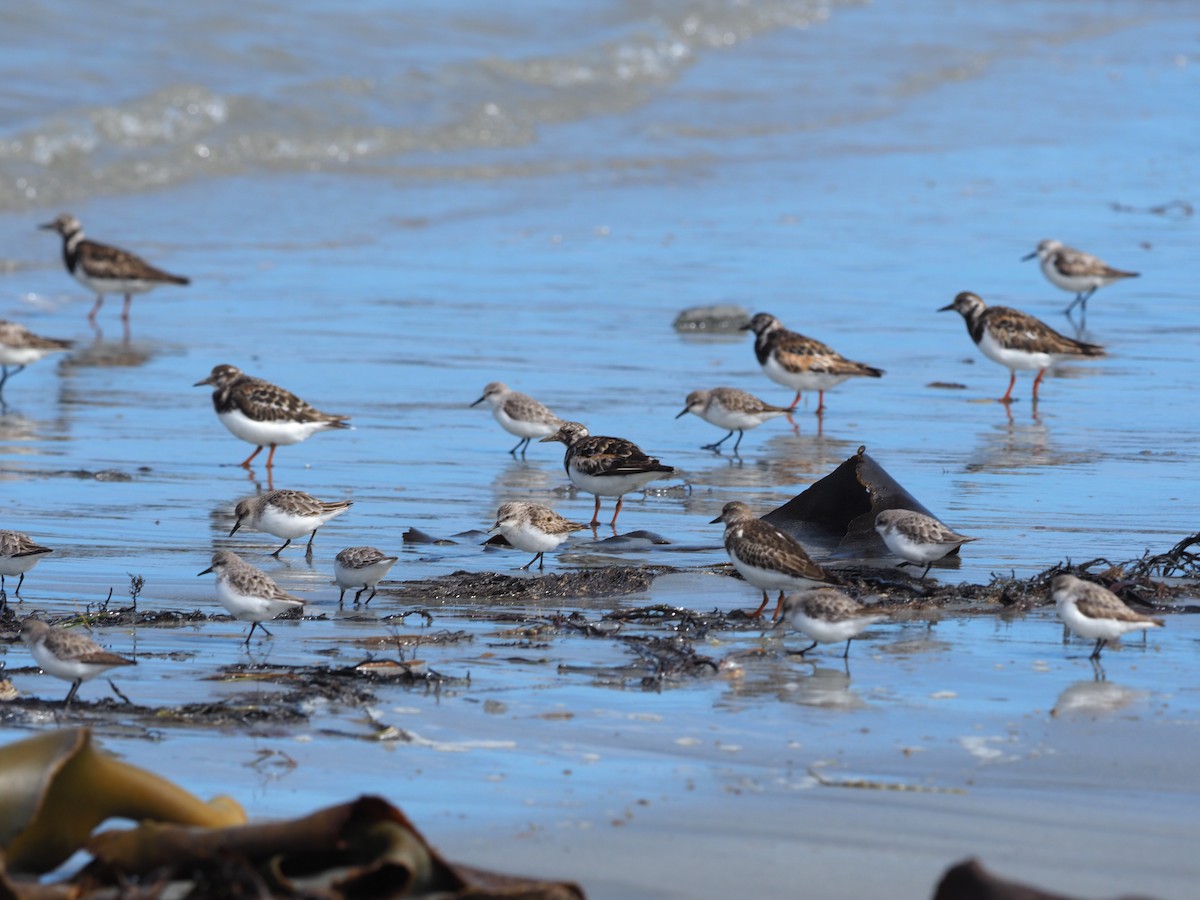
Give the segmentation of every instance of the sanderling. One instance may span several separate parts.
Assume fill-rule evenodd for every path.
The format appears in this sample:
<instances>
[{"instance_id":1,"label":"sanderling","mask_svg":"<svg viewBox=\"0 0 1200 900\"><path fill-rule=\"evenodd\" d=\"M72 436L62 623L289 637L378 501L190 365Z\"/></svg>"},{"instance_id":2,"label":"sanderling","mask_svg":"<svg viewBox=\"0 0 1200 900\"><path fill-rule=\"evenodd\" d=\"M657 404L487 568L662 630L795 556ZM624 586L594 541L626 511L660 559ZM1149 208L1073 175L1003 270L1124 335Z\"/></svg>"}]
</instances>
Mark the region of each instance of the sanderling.
<instances>
[{"instance_id":1,"label":"sanderling","mask_svg":"<svg viewBox=\"0 0 1200 900\"><path fill-rule=\"evenodd\" d=\"M785 329L777 318L767 313L757 313L743 330L752 330L756 336L754 348L757 359L765 374L773 381L797 391L791 409L798 405L803 390L815 390L819 391L818 415L824 411L823 393L853 377L882 377L883 370L847 359L824 343Z\"/></svg>"},{"instance_id":2,"label":"sanderling","mask_svg":"<svg viewBox=\"0 0 1200 900\"><path fill-rule=\"evenodd\" d=\"M22 371L27 365L40 360L50 353L66 351L73 346L73 341L42 337L30 332L24 325L0 319L0 396L8 378Z\"/></svg>"},{"instance_id":3,"label":"sanderling","mask_svg":"<svg viewBox=\"0 0 1200 900\"><path fill-rule=\"evenodd\" d=\"M261 623L290 610L304 608L305 601L284 591L266 574L229 550L218 550L213 553L211 566L201 572L197 576L216 572L216 591L219 602L236 620L253 622L244 644L248 645L256 626L270 636L270 632Z\"/></svg>"},{"instance_id":4,"label":"sanderling","mask_svg":"<svg viewBox=\"0 0 1200 900\"><path fill-rule=\"evenodd\" d=\"M188 278L168 273L153 266L128 251L86 239L80 221L70 214L62 213L51 222L40 225L41 229L57 231L63 238L63 259L68 272L96 294L96 301L87 318L93 323L107 293L119 293L124 295L123 321L128 321L132 295L148 291L161 284L187 285L191 282Z\"/></svg>"},{"instance_id":5,"label":"sanderling","mask_svg":"<svg viewBox=\"0 0 1200 900\"><path fill-rule=\"evenodd\" d=\"M935 518L916 511L904 509L887 509L877 515L874 526L891 552L903 558L906 563L922 564L926 566L921 578L923 582L934 561L941 559L954 551L962 545L978 539L955 533Z\"/></svg>"},{"instance_id":6,"label":"sanderling","mask_svg":"<svg viewBox=\"0 0 1200 900\"><path fill-rule=\"evenodd\" d=\"M135 660L123 657L106 650L87 636L62 628L57 628L35 618L27 618L21 623L20 636L27 643L36 662L48 674L72 683L63 705L70 704L82 682L89 680L115 667L137 664Z\"/></svg>"},{"instance_id":7,"label":"sanderling","mask_svg":"<svg viewBox=\"0 0 1200 900\"><path fill-rule=\"evenodd\" d=\"M565 422L554 433L542 438L540 442L558 441L566 445L564 465L569 478L579 489L595 495L595 505L591 527L598 525L601 496L614 496L618 498L611 524L614 528L626 493L645 487L649 482L673 474L675 469L647 455L631 441L615 437L591 436L586 427L576 422Z\"/></svg>"},{"instance_id":8,"label":"sanderling","mask_svg":"<svg viewBox=\"0 0 1200 900\"><path fill-rule=\"evenodd\" d=\"M1047 239L1039 242L1036 249L1021 260L1039 259L1041 269L1046 278L1055 286L1077 296L1063 312L1069 316L1076 305L1081 305L1081 314L1086 316L1086 303L1098 288L1128 278L1139 277L1139 273L1120 270L1113 268L1095 256L1064 245L1059 241Z\"/></svg>"},{"instance_id":9,"label":"sanderling","mask_svg":"<svg viewBox=\"0 0 1200 900\"><path fill-rule=\"evenodd\" d=\"M735 568L747 582L761 590L763 594L762 604L749 617L756 618L761 615L769 600L768 591L776 590L780 592L773 618L779 618L786 589L800 589L830 584L835 579L811 560L804 548L793 538L769 523L755 516L748 505L737 500L725 503L721 513L710 524L725 522L724 545Z\"/></svg>"},{"instance_id":10,"label":"sanderling","mask_svg":"<svg viewBox=\"0 0 1200 900\"><path fill-rule=\"evenodd\" d=\"M1000 402L1010 403L1017 370L1039 370L1033 385L1033 400L1037 402L1039 386L1048 368L1059 361L1074 358L1102 357L1106 354L1102 347L1063 336L1038 319L1020 311L1000 306L988 307L980 297L970 292L960 292L953 302L937 311L957 311L963 316L971 338L985 356L1009 369L1011 373L1010 384Z\"/></svg>"},{"instance_id":11,"label":"sanderling","mask_svg":"<svg viewBox=\"0 0 1200 900\"><path fill-rule=\"evenodd\" d=\"M398 560L397 556L388 556L375 547L365 546L357 546L343 549L335 556L334 571L335 580L341 590L339 598L339 606L343 602L346 589L359 588L353 600L357 604L362 594L368 589L372 592L365 602L366 605L375 597L378 583L383 579Z\"/></svg>"},{"instance_id":12,"label":"sanderling","mask_svg":"<svg viewBox=\"0 0 1200 900\"><path fill-rule=\"evenodd\" d=\"M1061 574L1052 579L1051 596L1056 605L1058 616L1073 632L1086 639L1095 639L1096 643L1090 658L1097 661L1105 644L1129 632L1164 626L1163 620L1135 612L1111 591L1098 584L1086 581L1068 574Z\"/></svg>"},{"instance_id":13,"label":"sanderling","mask_svg":"<svg viewBox=\"0 0 1200 900\"><path fill-rule=\"evenodd\" d=\"M286 390L264 380L245 375L241 370L231 365L217 365L206 379L198 382L193 386L214 385L213 404L219 419L233 435L256 446L256 450L238 465L247 468L265 445L270 447L267 468L273 467L273 457L277 446L295 444L324 429L351 428L347 423L348 416L328 414L318 410Z\"/></svg>"},{"instance_id":14,"label":"sanderling","mask_svg":"<svg viewBox=\"0 0 1200 900\"><path fill-rule=\"evenodd\" d=\"M14 594L18 596L26 573L36 565L44 555L53 552L51 548L39 545L23 533L9 530L0 530L0 594L4 594L4 576L20 575Z\"/></svg>"},{"instance_id":15,"label":"sanderling","mask_svg":"<svg viewBox=\"0 0 1200 900\"><path fill-rule=\"evenodd\" d=\"M889 617L885 614L872 612L871 608L856 601L842 591L828 587L819 587L784 596L782 607L782 618L813 641L811 645L797 652L802 656L821 643L847 642L842 659L848 658L851 639L873 624Z\"/></svg>"},{"instance_id":16,"label":"sanderling","mask_svg":"<svg viewBox=\"0 0 1200 900\"><path fill-rule=\"evenodd\" d=\"M505 430L522 439L508 452L515 456L519 450L523 456L531 440L553 434L562 425L564 421L543 404L526 394L510 390L503 382L493 382L486 385L482 396L471 404L472 408L485 400L491 408L494 418Z\"/></svg>"},{"instance_id":17,"label":"sanderling","mask_svg":"<svg viewBox=\"0 0 1200 900\"><path fill-rule=\"evenodd\" d=\"M536 561L541 571L544 567L544 552L555 549L567 540L572 532L588 529L587 525L567 520L550 508L533 502L513 501L501 504L497 511L495 524L488 531L499 530L508 542L517 549L537 554L520 569L528 570Z\"/></svg>"},{"instance_id":18,"label":"sanderling","mask_svg":"<svg viewBox=\"0 0 1200 900\"><path fill-rule=\"evenodd\" d=\"M277 557L294 539L310 533L306 551L306 558L312 557L312 545L317 529L333 518L344 512L352 505L353 501L322 501L305 492L281 489L271 491L239 501L235 508L236 522L229 533L230 537L244 525L285 539L285 543L270 555Z\"/></svg>"},{"instance_id":19,"label":"sanderling","mask_svg":"<svg viewBox=\"0 0 1200 900\"><path fill-rule=\"evenodd\" d=\"M736 455L745 430L756 428L772 418L788 415L791 410L768 404L748 392L728 387L718 387L711 390L693 390L686 398L685 407L675 418L680 418L688 413L692 413L709 423L728 430L727 434L717 442L705 445L700 448L719 452L720 445L737 431L738 436L732 451Z\"/></svg>"}]
</instances>

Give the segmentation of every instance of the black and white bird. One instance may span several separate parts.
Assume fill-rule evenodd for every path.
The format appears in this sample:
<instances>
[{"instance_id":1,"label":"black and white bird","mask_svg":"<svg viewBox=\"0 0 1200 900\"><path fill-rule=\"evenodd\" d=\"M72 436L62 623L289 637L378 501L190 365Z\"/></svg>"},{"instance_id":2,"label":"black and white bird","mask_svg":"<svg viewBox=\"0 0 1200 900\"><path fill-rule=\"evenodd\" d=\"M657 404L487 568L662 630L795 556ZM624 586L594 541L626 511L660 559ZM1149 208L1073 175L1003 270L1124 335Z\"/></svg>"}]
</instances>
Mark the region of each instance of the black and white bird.
<instances>
[{"instance_id":1,"label":"black and white bird","mask_svg":"<svg viewBox=\"0 0 1200 900\"><path fill-rule=\"evenodd\" d=\"M21 623L20 634L40 668L46 673L72 683L63 705L70 704L81 684L115 667L136 665L136 660L123 657L106 650L86 635L65 628L55 627L35 618L28 618Z\"/></svg>"},{"instance_id":2,"label":"black and white bird","mask_svg":"<svg viewBox=\"0 0 1200 900\"><path fill-rule=\"evenodd\" d=\"M900 565L909 563L926 566L920 580L924 580L934 562L952 553L964 544L978 539L958 534L933 517L913 510L903 509L889 509L880 512L876 518L874 527L890 551L904 560Z\"/></svg>"},{"instance_id":3,"label":"black and white bird","mask_svg":"<svg viewBox=\"0 0 1200 900\"><path fill-rule=\"evenodd\" d=\"M581 490L595 495L595 508L590 526L597 527L602 495L618 497L611 525L615 528L615 524L621 510L625 494L643 488L650 482L673 474L675 469L646 454L633 442L616 437L592 436L584 425L576 422L564 422L557 431L542 438L540 442L560 442L566 445L564 467L571 482Z\"/></svg>"},{"instance_id":4,"label":"black and white bird","mask_svg":"<svg viewBox=\"0 0 1200 900\"><path fill-rule=\"evenodd\" d=\"M844 659L848 658L851 640L871 625L889 618L887 614L875 612L843 592L832 587L817 587L783 597L780 624L785 621L812 640L812 644L797 653L802 656L816 647L818 643L838 643L845 641Z\"/></svg>"},{"instance_id":5,"label":"black and white bird","mask_svg":"<svg viewBox=\"0 0 1200 900\"><path fill-rule=\"evenodd\" d=\"M522 456L532 439L544 437L557 431L564 421L543 404L526 394L512 390L501 382L492 382L486 385L483 393L471 406L486 402L491 409L495 420L507 431L521 439L509 452L515 457L519 450Z\"/></svg>"},{"instance_id":6,"label":"black and white bird","mask_svg":"<svg viewBox=\"0 0 1200 900\"><path fill-rule=\"evenodd\" d=\"M1104 646L1126 633L1164 626L1163 620L1138 613L1133 610L1111 591L1101 585L1066 574L1061 574L1052 579L1051 596L1056 605L1058 616L1074 633L1086 639L1094 639L1096 643L1090 658L1097 661Z\"/></svg>"},{"instance_id":7,"label":"black and white bird","mask_svg":"<svg viewBox=\"0 0 1200 900\"><path fill-rule=\"evenodd\" d=\"M988 307L980 297L970 292L960 292L952 303L938 311L958 311L964 320L970 337L984 355L1010 370L1011 376L1008 389L999 402L1010 403L1017 370L1037 370L1038 374L1033 384L1033 400L1037 402L1039 386L1048 368L1061 360L1102 357L1106 355L1103 347L1070 338L1060 334L1038 319L1021 311L1001 306Z\"/></svg>"},{"instance_id":8,"label":"black and white bird","mask_svg":"<svg viewBox=\"0 0 1200 900\"><path fill-rule=\"evenodd\" d=\"M718 453L721 445L736 432L738 436L732 451L736 455L745 431L756 428L772 418L789 415L790 409L768 404L748 392L728 387L718 387L710 390L696 390L688 394L685 407L675 418L691 413L707 422L729 431L721 440L701 447Z\"/></svg>"},{"instance_id":9,"label":"black and white bird","mask_svg":"<svg viewBox=\"0 0 1200 900\"><path fill-rule=\"evenodd\" d=\"M1021 259L1025 261L1037 258L1044 276L1055 286L1077 296L1064 311L1068 317L1078 304L1081 308L1081 315L1086 316L1086 305L1091 296L1100 288L1124 279L1139 277L1140 273L1115 269L1094 255L1066 246L1056 240L1046 239L1039 242L1036 249Z\"/></svg>"},{"instance_id":10,"label":"black and white bird","mask_svg":"<svg viewBox=\"0 0 1200 900\"><path fill-rule=\"evenodd\" d=\"M57 231L63 239L63 259L69 273L96 294L96 301L87 318L93 323L107 293L124 294L123 321L128 322L133 294L146 292L162 284L187 285L191 279L169 273L151 265L133 253L86 238L79 220L73 215L62 213L50 222L39 225L41 229Z\"/></svg>"}]
</instances>

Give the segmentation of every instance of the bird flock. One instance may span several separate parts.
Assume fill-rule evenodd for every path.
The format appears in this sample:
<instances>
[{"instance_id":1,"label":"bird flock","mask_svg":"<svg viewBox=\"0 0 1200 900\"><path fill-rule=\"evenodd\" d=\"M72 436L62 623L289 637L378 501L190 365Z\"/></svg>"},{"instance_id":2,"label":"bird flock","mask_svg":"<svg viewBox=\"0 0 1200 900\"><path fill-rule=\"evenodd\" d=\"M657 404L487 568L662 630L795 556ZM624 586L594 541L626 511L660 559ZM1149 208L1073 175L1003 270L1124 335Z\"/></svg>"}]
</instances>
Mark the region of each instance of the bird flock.
<instances>
[{"instance_id":1,"label":"bird flock","mask_svg":"<svg viewBox=\"0 0 1200 900\"><path fill-rule=\"evenodd\" d=\"M590 523L572 522L540 503L514 500L501 504L490 531L498 531L513 548L535 555L522 569L544 568L544 553L557 549L575 532L600 526L601 497L617 498L609 525L615 530L625 496L677 472L627 439L591 434L583 424L561 418L541 402L493 381L471 406L486 403L500 426L519 440L508 453L524 455L532 441L563 443L565 475L576 488L596 498ZM761 605L748 616L759 619L778 590L772 622L790 625L813 641L800 655L823 643L844 643L847 658L852 638L888 616L838 589L839 577L813 561L798 540L758 517L746 503L731 500L712 522L725 525L724 546L735 571L762 594ZM736 433L732 451L737 456L745 432L781 416L791 421L804 392L818 392L817 416L825 413L825 392L851 379L883 377L884 370L846 358L826 344L785 328L777 317L761 311L742 327L754 334L754 354L766 378L795 392L789 406L772 405L743 390L726 386L690 392L677 419L689 413L727 432L721 439L702 447L715 453ZM300 443L320 431L351 429L348 416L324 413L281 387L222 363L194 386L210 386L217 419L235 436L256 448L238 465L247 468L265 447L270 476L277 447ZM1034 402L1047 369L1064 360L1103 357L1103 347L1065 336L1026 312L987 304L973 292L963 292L941 310L959 312L979 352L1010 371L1010 383L1000 402L1010 404L1018 370L1037 371L1032 390ZM41 227L59 233L67 272L97 295L87 319L94 324L106 294L122 294L126 337L132 297L164 284L186 286L190 280L154 267L133 253L86 239L79 219L65 212ZM307 536L306 557L311 560L317 529L349 509L352 501L322 501L302 491L276 489L237 502L230 537L242 528L265 532L285 541L271 556L278 557L294 540ZM1050 594L1064 623L1079 636L1096 641L1091 658L1097 661L1105 644L1131 631L1162 627L1163 621L1135 612L1105 587L1067 575L1054 578ZM234 618L252 623L244 643L271 618L303 609L306 603L229 549L217 549L201 575L215 574L216 597ZM65 703L70 703L83 680L136 661L108 652L87 637L28 616L20 632L42 670L72 683ZM879 512L874 527L887 550L905 563L924 567L922 582L933 564L977 539L957 533L934 518L916 510L888 509ZM1053 240L1043 240L1026 259L1037 258L1047 281L1076 296L1064 312L1086 314L1087 302L1100 287L1137 276ZM354 603L369 589L368 604L398 558L371 547L349 547L336 554L333 571L341 606L348 590L355 590ZM7 379L51 353L71 351L73 342L38 336L19 324L0 320L0 403ZM7 603L5 577L20 576L14 591L18 596L27 572L52 550L15 531L0 531L0 601Z\"/></svg>"}]
</instances>

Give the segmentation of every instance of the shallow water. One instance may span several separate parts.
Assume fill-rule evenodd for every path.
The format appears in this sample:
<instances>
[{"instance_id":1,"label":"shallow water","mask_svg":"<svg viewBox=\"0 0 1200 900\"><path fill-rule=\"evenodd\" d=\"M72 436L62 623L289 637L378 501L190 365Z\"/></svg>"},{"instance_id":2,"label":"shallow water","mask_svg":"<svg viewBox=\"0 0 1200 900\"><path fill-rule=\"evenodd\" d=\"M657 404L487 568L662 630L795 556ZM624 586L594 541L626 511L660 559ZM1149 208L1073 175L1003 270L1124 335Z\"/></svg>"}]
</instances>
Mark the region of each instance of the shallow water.
<instances>
[{"instance_id":1,"label":"shallow water","mask_svg":"<svg viewBox=\"0 0 1200 900\"><path fill-rule=\"evenodd\" d=\"M57 549L27 579L21 611L79 611L142 574L145 606L219 612L205 568L213 546L233 546L330 617L279 626L253 653L276 663L310 663L319 648L351 661L398 605L381 593L365 620L337 612L331 557L343 546L369 543L401 554L395 580L522 565L525 556L480 550L477 536L449 545L402 545L409 526L443 537L486 528L502 499L537 499L578 520L591 512L591 497L566 495L560 445L533 445L524 461L504 454L514 442L474 400L496 378L601 432L629 437L681 471L662 491L628 499L619 525L661 534L672 543L619 552L576 539L551 561L568 569L612 560L704 569L725 559L712 517L733 497L767 511L830 471L861 445L918 499L957 529L980 538L941 579L982 583L995 571L1028 576L1066 559L1128 560L1197 531L1187 475L1197 463L1191 286L1195 217L1115 211L1194 199L1193 56L1196 11L1180 3L1052 4L1022 0L987 6L639 3L571 10L535 3L501 15L480 4L431 5L352 19L314 2L300 11L263 3L145 16L137 3L116 4L113 43L82 45L84 5L66 2L0 11L6 96L0 142L0 315L81 344L69 359L35 364L8 383L0 427L3 522ZM214 736L171 730L154 743L110 734L107 746L158 770L185 772L197 793L230 790L263 815L291 815L395 780L390 794L456 858L580 878L596 896L650 895L655 874L631 863L627 882L588 863L595 847L629 854L668 833L689 834L696 859L714 834L695 818L753 822L771 846L798 832L840 861L829 890L859 896L869 875L838 844L865 833L893 864L878 869L919 893L965 852L1065 891L1186 896L1195 872L1165 839L1197 787L1180 753L1195 726L1190 617L1176 616L1149 644L1114 655L1100 686L1046 611L1011 623L954 617L936 626L880 626L854 651L850 678L824 653L815 671L770 649L741 675L654 693L608 686L556 668L628 662L612 642L557 638L538 665L488 661L495 623L468 602L435 611L434 629L472 629L471 645L432 649L431 667L472 684L442 697L393 689L380 694L381 718L438 744L380 743L359 711L323 711L307 730ZM698 449L721 435L693 416L674 420L689 390L729 383L781 404L789 394L761 376L747 339L681 337L670 326L679 309L716 302L766 310L888 375L831 392L821 428L810 411L747 434L740 461ZM233 465L249 452L217 423L200 379L222 361L279 383L357 427L279 450L273 483L356 505L317 534L313 566L254 532L227 539L235 501L260 486ZM1019 257L1053 236L1144 274L1094 296L1084 337L1109 347L1109 358L1054 372L1035 411L1022 373L1010 412L996 403L1007 374L976 353L958 316L933 312L964 288L1070 328L1059 312L1069 300ZM152 654L118 682L141 705L177 704L222 689L203 676L244 658L238 624L98 635L116 651ZM110 297L96 338L84 319L93 299L61 270L56 237L33 229L68 207L95 238L128 247L194 282L136 298L127 344ZM1130 796L1140 802L1141 866L1087 850L1023 852L1023 807L1055 842ZM660 579L647 595L578 603L589 612L659 601L701 609L747 607L755 591L733 580L689 573ZM829 759L833 775L966 789L966 796L815 787L808 769ZM794 789L837 824L828 838L783 806ZM757 634L713 635L715 657L758 646ZM29 672L14 677L21 690L52 697L63 685ZM900 831L927 838L919 863L901 861ZM1149 731L1164 760L1127 765ZM1076 683L1083 713L1049 714ZM1080 754L1101 777L1076 779L1067 761ZM754 885L769 891L784 873L764 863ZM7 652L9 670L30 664L19 645ZM1130 834L1101 833L1101 847L1125 846Z\"/></svg>"}]
</instances>

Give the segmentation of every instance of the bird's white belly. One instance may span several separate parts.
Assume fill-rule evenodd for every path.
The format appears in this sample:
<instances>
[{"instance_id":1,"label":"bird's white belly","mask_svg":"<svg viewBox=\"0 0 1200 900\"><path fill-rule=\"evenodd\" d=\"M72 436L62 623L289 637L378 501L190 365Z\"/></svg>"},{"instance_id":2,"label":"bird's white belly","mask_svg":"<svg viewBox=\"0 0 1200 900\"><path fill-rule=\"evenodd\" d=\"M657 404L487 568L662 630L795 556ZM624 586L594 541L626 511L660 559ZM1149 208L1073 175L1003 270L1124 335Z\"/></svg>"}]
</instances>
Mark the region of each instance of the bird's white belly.
<instances>
[{"instance_id":1,"label":"bird's white belly","mask_svg":"<svg viewBox=\"0 0 1200 900\"><path fill-rule=\"evenodd\" d=\"M994 339L990 331L985 328L978 346L982 353L990 359L1011 370L1040 370L1049 367L1054 361L1055 357L1048 353L1007 348Z\"/></svg>"},{"instance_id":2,"label":"bird's white belly","mask_svg":"<svg viewBox=\"0 0 1200 900\"><path fill-rule=\"evenodd\" d=\"M807 635L810 639L822 643L835 643L850 640L871 624L885 617L879 616L868 616L834 622L809 616L798 609L788 618L793 627Z\"/></svg>"},{"instance_id":3,"label":"bird's white belly","mask_svg":"<svg viewBox=\"0 0 1200 900\"><path fill-rule=\"evenodd\" d=\"M47 349L37 348L12 348L0 343L0 364L21 366L30 364L41 359L51 351Z\"/></svg>"},{"instance_id":4,"label":"bird's white belly","mask_svg":"<svg viewBox=\"0 0 1200 900\"><path fill-rule=\"evenodd\" d=\"M502 525L500 531L512 546L525 552L540 553L555 549L568 539L568 533L556 534L548 534L539 529L523 526Z\"/></svg>"},{"instance_id":5,"label":"bird's white belly","mask_svg":"<svg viewBox=\"0 0 1200 900\"><path fill-rule=\"evenodd\" d=\"M135 279L130 280L110 278L98 278L90 277L84 273L81 267L77 267L73 275L82 284L98 294L130 294L147 292L156 286L158 282Z\"/></svg>"},{"instance_id":6,"label":"bird's white belly","mask_svg":"<svg viewBox=\"0 0 1200 900\"><path fill-rule=\"evenodd\" d=\"M770 355L762 367L765 374L775 382L798 391L828 390L846 381L850 376L846 374L837 374L807 370L796 372L791 371L779 365L774 356Z\"/></svg>"},{"instance_id":7,"label":"bird's white belly","mask_svg":"<svg viewBox=\"0 0 1200 900\"><path fill-rule=\"evenodd\" d=\"M1114 619L1088 617L1080 612L1075 603L1060 603L1058 607L1058 615L1073 632L1086 639L1097 640L1102 639L1107 641L1114 640L1131 631L1145 630L1150 627L1154 627L1150 623L1121 621Z\"/></svg>"},{"instance_id":8,"label":"bird's white belly","mask_svg":"<svg viewBox=\"0 0 1200 900\"><path fill-rule=\"evenodd\" d=\"M912 563L925 564L941 559L959 545L955 543L928 543L915 541L897 530L881 532L882 537L891 552Z\"/></svg>"},{"instance_id":9,"label":"bird's white belly","mask_svg":"<svg viewBox=\"0 0 1200 900\"><path fill-rule=\"evenodd\" d=\"M640 489L650 482L669 473L659 472L641 472L619 475L595 476L582 473L573 464L568 471L569 478L580 490L599 496L622 496L627 493Z\"/></svg>"},{"instance_id":10,"label":"bird's white belly","mask_svg":"<svg viewBox=\"0 0 1200 900\"><path fill-rule=\"evenodd\" d=\"M25 556L13 557L0 557L0 575L11 576L24 574L34 567L41 559L44 554L30 554Z\"/></svg>"},{"instance_id":11,"label":"bird's white belly","mask_svg":"<svg viewBox=\"0 0 1200 900\"><path fill-rule=\"evenodd\" d=\"M796 589L819 586L821 582L788 574L774 570L761 568L747 564L737 557L735 553L730 552L730 558L735 568L748 583L765 591Z\"/></svg>"},{"instance_id":12,"label":"bird's white belly","mask_svg":"<svg viewBox=\"0 0 1200 900\"><path fill-rule=\"evenodd\" d=\"M505 430L514 435L523 438L530 438L543 437L555 433L558 429L558 425L517 419L509 415L503 408L498 406L493 411L494 418Z\"/></svg>"},{"instance_id":13,"label":"bird's white belly","mask_svg":"<svg viewBox=\"0 0 1200 900\"><path fill-rule=\"evenodd\" d=\"M283 446L294 444L304 440L317 431L327 427L327 423L283 421L259 422L248 417L237 408L228 412L218 414L218 418L233 435L249 443L258 446L276 445Z\"/></svg>"},{"instance_id":14,"label":"bird's white belly","mask_svg":"<svg viewBox=\"0 0 1200 900\"><path fill-rule=\"evenodd\" d=\"M63 660L58 658L46 648L42 642L36 642L31 647L31 653L40 668L49 674L61 679L73 681L77 679L85 681L101 673L108 667L85 663L75 660Z\"/></svg>"},{"instance_id":15,"label":"bird's white belly","mask_svg":"<svg viewBox=\"0 0 1200 900\"><path fill-rule=\"evenodd\" d=\"M239 591L224 579L218 579L216 587L217 598L224 608L236 619L243 621L259 622L270 619L289 609L298 605L297 603L248 595Z\"/></svg>"},{"instance_id":16,"label":"bird's white belly","mask_svg":"<svg viewBox=\"0 0 1200 900\"><path fill-rule=\"evenodd\" d=\"M773 414L764 413L752 414L742 411L730 410L717 404L711 404L703 417L707 422L718 427L730 430L749 430L757 427L774 415L783 415L783 413Z\"/></svg>"},{"instance_id":17,"label":"bird's white belly","mask_svg":"<svg viewBox=\"0 0 1200 900\"><path fill-rule=\"evenodd\" d=\"M313 516L302 516L289 513L269 504L264 507L255 527L260 530L281 538L291 539L307 535L327 521L333 515Z\"/></svg>"},{"instance_id":18,"label":"bird's white belly","mask_svg":"<svg viewBox=\"0 0 1200 900\"><path fill-rule=\"evenodd\" d=\"M386 560L359 568L348 567L335 560L334 572L335 580L340 588L345 589L362 586L374 588L390 570L394 564L396 560Z\"/></svg>"},{"instance_id":19,"label":"bird's white belly","mask_svg":"<svg viewBox=\"0 0 1200 900\"><path fill-rule=\"evenodd\" d=\"M1090 289L1100 287L1105 284L1105 279L1096 275L1067 275L1059 271L1052 260L1048 259L1041 264L1044 275L1052 284L1061 289L1073 293L1082 293Z\"/></svg>"}]
</instances>

